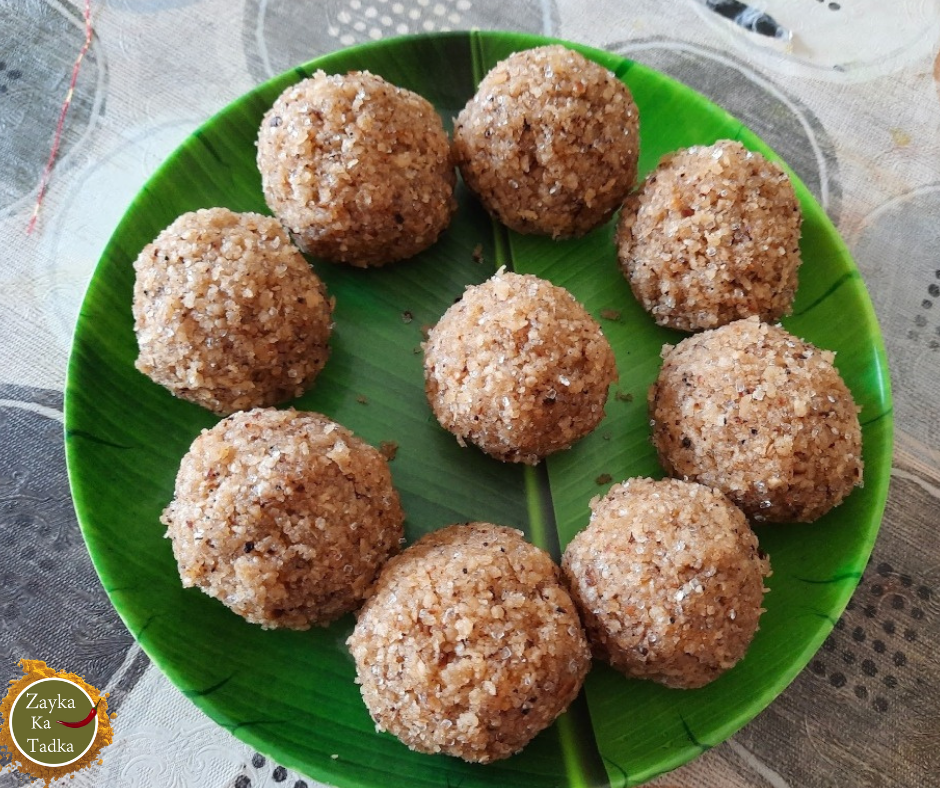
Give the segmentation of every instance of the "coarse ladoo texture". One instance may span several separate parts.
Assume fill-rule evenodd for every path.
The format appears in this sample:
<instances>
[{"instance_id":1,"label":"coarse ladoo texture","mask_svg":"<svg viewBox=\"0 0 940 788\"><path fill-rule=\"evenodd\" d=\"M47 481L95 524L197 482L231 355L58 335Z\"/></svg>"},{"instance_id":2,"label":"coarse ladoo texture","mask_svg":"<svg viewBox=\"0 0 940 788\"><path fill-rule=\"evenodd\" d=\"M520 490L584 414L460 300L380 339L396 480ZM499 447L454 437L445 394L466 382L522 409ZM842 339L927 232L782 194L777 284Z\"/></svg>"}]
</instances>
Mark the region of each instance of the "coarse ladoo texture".
<instances>
[{"instance_id":1,"label":"coarse ladoo texture","mask_svg":"<svg viewBox=\"0 0 940 788\"><path fill-rule=\"evenodd\" d=\"M599 325L567 290L537 277L501 271L481 285L468 287L462 298L447 310L424 343L426 392L433 412L443 427L456 435L462 446L468 440L498 460L535 464L546 455L566 448L594 429L602 419L609 386L617 377L614 354Z\"/></svg>"},{"instance_id":2,"label":"coarse ladoo texture","mask_svg":"<svg viewBox=\"0 0 940 788\"><path fill-rule=\"evenodd\" d=\"M403 512L386 462L378 451L323 415L290 410L258 409L233 415L198 436L178 469L174 498L163 514L184 587L196 586L249 621L265 628L307 629L314 624L325 625L360 605L387 557L397 552L403 537Z\"/></svg>"},{"instance_id":3,"label":"coarse ladoo texture","mask_svg":"<svg viewBox=\"0 0 940 788\"><path fill-rule=\"evenodd\" d=\"M449 223L457 205L453 193L456 180L449 139L433 106L426 99L366 71L330 76L320 71L284 91L265 115L259 132L257 157L266 203L292 234L302 251L333 261L361 267L381 265L413 256L433 244Z\"/></svg>"},{"instance_id":4,"label":"coarse ladoo texture","mask_svg":"<svg viewBox=\"0 0 940 788\"><path fill-rule=\"evenodd\" d=\"M634 478L613 486L605 497L591 501L592 516L589 526L574 537L561 561L595 655L630 677L651 679L670 687L695 688L705 685L736 664L744 655L758 627L764 591L763 580L771 570L743 513L722 494L694 482Z\"/></svg>"},{"instance_id":5,"label":"coarse ladoo texture","mask_svg":"<svg viewBox=\"0 0 940 788\"><path fill-rule=\"evenodd\" d=\"M636 177L639 146L639 113L628 88L606 69L559 44L521 51L500 62L482 79L476 94L456 118L454 132L454 153L464 179L490 213L516 232L550 235L554 237L580 236L604 223L617 210L632 187Z\"/></svg>"},{"instance_id":6,"label":"coarse ladoo texture","mask_svg":"<svg viewBox=\"0 0 940 788\"><path fill-rule=\"evenodd\" d=\"M791 311L801 260L799 243L802 214L791 182L781 167L734 141L722 140L710 146L696 146L668 155L623 206L616 240L621 267L638 300L660 325L688 331L711 328L754 315L773 322Z\"/></svg>"},{"instance_id":7,"label":"coarse ladoo texture","mask_svg":"<svg viewBox=\"0 0 940 788\"><path fill-rule=\"evenodd\" d=\"M470 761L485 763L510 756L523 748L536 734L551 724L577 695L590 667L590 651L573 602L561 581L561 573L548 554L524 540L520 531L484 523L454 525L426 535L386 565L347 642L354 658L363 699L378 729L389 731L415 751L448 754Z\"/></svg>"},{"instance_id":8,"label":"coarse ladoo texture","mask_svg":"<svg viewBox=\"0 0 940 788\"><path fill-rule=\"evenodd\" d=\"M300 395L311 386L328 359L333 305L322 283L275 219L252 213L237 214L223 207L183 214L144 248L136 260L133 310L139 353L135 367L178 397L200 405L222 415L250 407L273 405Z\"/></svg>"},{"instance_id":9,"label":"coarse ladoo texture","mask_svg":"<svg viewBox=\"0 0 940 788\"><path fill-rule=\"evenodd\" d=\"M857 405L833 364L834 354L804 342L778 326L769 326L754 317L689 337L674 347L664 346L662 370L648 395L654 442L664 469L672 476L695 480L723 491L755 521L812 522L841 502L862 481L861 434Z\"/></svg>"}]
</instances>

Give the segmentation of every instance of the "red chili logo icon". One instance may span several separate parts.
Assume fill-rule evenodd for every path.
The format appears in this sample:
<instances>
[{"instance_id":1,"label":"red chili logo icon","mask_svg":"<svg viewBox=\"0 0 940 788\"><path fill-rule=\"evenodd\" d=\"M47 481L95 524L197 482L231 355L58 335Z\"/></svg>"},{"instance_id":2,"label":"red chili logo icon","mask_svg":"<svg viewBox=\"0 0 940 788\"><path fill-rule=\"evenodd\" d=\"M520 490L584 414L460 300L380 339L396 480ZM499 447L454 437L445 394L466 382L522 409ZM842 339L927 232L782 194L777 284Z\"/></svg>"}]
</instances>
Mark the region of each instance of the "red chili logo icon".
<instances>
[{"instance_id":1,"label":"red chili logo icon","mask_svg":"<svg viewBox=\"0 0 940 788\"><path fill-rule=\"evenodd\" d=\"M76 722L68 722L57 720L58 723L69 728L80 728L90 723L95 717L100 699L99 700L83 720Z\"/></svg>"}]
</instances>

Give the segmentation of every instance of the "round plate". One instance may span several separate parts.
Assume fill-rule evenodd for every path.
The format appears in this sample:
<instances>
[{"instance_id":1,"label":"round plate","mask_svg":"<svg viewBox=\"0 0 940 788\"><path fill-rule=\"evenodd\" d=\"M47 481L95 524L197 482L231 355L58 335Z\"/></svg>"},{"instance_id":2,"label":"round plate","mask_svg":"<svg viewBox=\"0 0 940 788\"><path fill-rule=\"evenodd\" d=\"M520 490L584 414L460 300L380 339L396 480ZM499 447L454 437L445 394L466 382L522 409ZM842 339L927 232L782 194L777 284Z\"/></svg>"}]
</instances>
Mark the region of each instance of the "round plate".
<instances>
[{"instance_id":1,"label":"round plate","mask_svg":"<svg viewBox=\"0 0 940 788\"><path fill-rule=\"evenodd\" d=\"M275 78L231 104L192 135L144 186L113 235L93 277L81 310L69 367L65 415L68 465L76 509L91 556L112 602L147 654L187 696L220 725L284 765L338 786L571 786L635 784L679 765L720 742L769 704L806 664L840 616L866 565L882 515L891 463L891 407L885 354L869 298L846 248L824 213L800 183L795 184L804 210L800 285L788 330L838 354L836 363L862 409L866 485L816 524L756 528L774 570L759 631L745 660L717 681L701 690L681 691L628 679L596 663L579 699L563 717L515 757L485 767L413 752L388 735L376 733L354 683L354 665L344 646L354 618L308 632L268 631L252 626L195 589L183 590L159 516L171 497L178 463L199 431L218 421L211 413L172 397L137 371L132 314L133 261L146 244L182 212L212 206L266 212L255 162L255 138L263 114L283 88L319 69L334 73L367 69L429 98L449 126L485 71L513 51L548 42L530 35L479 32L389 40L334 53ZM374 271L313 263L337 301L332 356L314 389L291 405L328 414L374 444L391 441L399 447L391 468L405 508L407 539L456 521L483 520L523 528L530 539L556 555L588 520L588 501L613 482L634 475L662 475L650 443L645 398L659 367L661 346L682 336L656 326L637 304L617 267L610 224L579 240L559 242L509 233L493 223L461 185L456 220L435 246L412 260ZM424 399L420 349L423 328L432 325L468 284L483 281L502 263L567 287L599 319L617 355L620 378L600 428L578 444L534 469L502 464L456 442L436 424ZM690 145L731 137L770 156L772 152L741 123L694 92L654 71L606 52L570 45L614 71L633 91L641 115L641 175L649 171L663 154Z\"/></svg>"}]
</instances>

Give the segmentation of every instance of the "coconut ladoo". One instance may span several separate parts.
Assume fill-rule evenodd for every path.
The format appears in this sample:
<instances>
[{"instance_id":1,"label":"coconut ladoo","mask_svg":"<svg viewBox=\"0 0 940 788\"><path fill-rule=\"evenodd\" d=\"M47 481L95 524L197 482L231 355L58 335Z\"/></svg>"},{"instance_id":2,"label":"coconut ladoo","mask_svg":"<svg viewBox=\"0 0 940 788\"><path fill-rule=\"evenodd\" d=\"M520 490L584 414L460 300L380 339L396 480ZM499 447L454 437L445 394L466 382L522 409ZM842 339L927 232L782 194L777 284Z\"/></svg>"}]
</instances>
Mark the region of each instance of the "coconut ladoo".
<instances>
[{"instance_id":1,"label":"coconut ladoo","mask_svg":"<svg viewBox=\"0 0 940 788\"><path fill-rule=\"evenodd\" d=\"M225 208L214 208L183 214L145 247L136 260L133 310L139 353L135 367L176 396L223 415L248 408L273 405L303 394L313 383L328 359L333 305L321 281L275 219L254 213L235 213Z\"/></svg>"},{"instance_id":2,"label":"coconut ladoo","mask_svg":"<svg viewBox=\"0 0 940 788\"><path fill-rule=\"evenodd\" d=\"M308 629L313 625L324 625L359 607L386 560L398 551L403 537L403 512L383 455L342 426L319 414L288 410L258 409L232 415L198 436L180 464L173 499L162 515L184 587L197 587L250 622L266 628Z\"/></svg>"},{"instance_id":3,"label":"coconut ladoo","mask_svg":"<svg viewBox=\"0 0 940 788\"><path fill-rule=\"evenodd\" d=\"M629 89L608 70L564 46L552 45L518 52L501 61L482 79L476 94L456 118L454 130L454 153L463 178L488 211L508 227L521 233L550 235L555 238L581 236L610 219L635 183L639 146L639 114Z\"/></svg>"},{"instance_id":4,"label":"coconut ladoo","mask_svg":"<svg viewBox=\"0 0 940 788\"><path fill-rule=\"evenodd\" d=\"M547 455L568 447L595 428L604 415L609 386L617 377L614 354L599 325L568 291L536 276L501 271L481 285L468 287L462 298L448 309L423 343L426 394L437 420L462 443L470 442L498 460L534 464Z\"/></svg>"},{"instance_id":5,"label":"coconut ladoo","mask_svg":"<svg viewBox=\"0 0 940 788\"><path fill-rule=\"evenodd\" d=\"M321 71L285 90L265 115L259 133L256 156L266 202L304 252L329 260L361 267L378 266L411 257L433 244L449 223L457 205L453 195L456 179L448 137L433 106L424 98L366 71L331 76Z\"/></svg>"},{"instance_id":6,"label":"coconut ladoo","mask_svg":"<svg viewBox=\"0 0 940 788\"><path fill-rule=\"evenodd\" d=\"M664 347L662 368L649 393L649 408L653 429L652 438L663 466L671 476L694 480L722 491L754 521L812 522L843 501L862 480L863 464L859 409L833 363L834 354L807 343L781 328L749 318L687 338L674 347Z\"/></svg>"},{"instance_id":7,"label":"coconut ladoo","mask_svg":"<svg viewBox=\"0 0 940 788\"><path fill-rule=\"evenodd\" d=\"M769 566L743 513L720 493L693 482L634 478L613 486L605 496L592 502L590 525L575 536L563 555L562 567L580 611L595 655L630 677L650 679L670 687L697 688L711 682L743 658L758 627Z\"/></svg>"},{"instance_id":8,"label":"coconut ladoo","mask_svg":"<svg viewBox=\"0 0 940 788\"><path fill-rule=\"evenodd\" d=\"M754 315L772 323L790 312L797 287L801 258L799 243L802 218L800 206L791 181L780 166L734 141L722 140L708 146L695 146L666 156L623 207L617 233L618 254L621 268L639 302L660 325L687 331L705 330Z\"/></svg>"},{"instance_id":9,"label":"coconut ladoo","mask_svg":"<svg viewBox=\"0 0 940 788\"><path fill-rule=\"evenodd\" d=\"M574 605L561 580L561 573L548 554L525 541L520 531L484 523L453 525L423 537L386 565L347 642L354 659L363 699L378 729L390 732L412 749L426 753L442 753L485 764L517 753L539 732L551 724L577 695L590 667L590 651Z\"/></svg>"}]
</instances>

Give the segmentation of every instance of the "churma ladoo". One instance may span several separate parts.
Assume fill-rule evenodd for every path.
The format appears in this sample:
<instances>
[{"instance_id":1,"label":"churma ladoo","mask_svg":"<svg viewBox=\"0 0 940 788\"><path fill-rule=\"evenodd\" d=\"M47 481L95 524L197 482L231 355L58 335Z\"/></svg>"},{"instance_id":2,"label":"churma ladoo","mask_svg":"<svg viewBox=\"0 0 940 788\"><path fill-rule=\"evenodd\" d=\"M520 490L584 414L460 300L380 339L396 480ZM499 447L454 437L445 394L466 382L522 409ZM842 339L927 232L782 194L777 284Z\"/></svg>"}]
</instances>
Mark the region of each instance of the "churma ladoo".
<instances>
[{"instance_id":1,"label":"churma ladoo","mask_svg":"<svg viewBox=\"0 0 940 788\"><path fill-rule=\"evenodd\" d=\"M305 253L359 267L377 266L410 257L432 245L449 223L457 205L453 195L456 178L448 137L434 108L426 99L366 71L330 76L321 71L285 90L264 117L258 137L257 161L266 202Z\"/></svg>"},{"instance_id":2,"label":"churma ladoo","mask_svg":"<svg viewBox=\"0 0 940 788\"><path fill-rule=\"evenodd\" d=\"M386 565L347 642L354 658L363 699L378 729L388 731L414 750L427 753L445 753L468 761L485 763L510 756L523 748L535 735L551 724L577 695L590 667L590 651L573 602L561 581L561 573L548 554L525 541L520 531L484 523L454 525L428 534Z\"/></svg>"},{"instance_id":3,"label":"churma ladoo","mask_svg":"<svg viewBox=\"0 0 940 788\"><path fill-rule=\"evenodd\" d=\"M441 425L456 436L461 445L468 441L499 460L534 464L549 454L564 449L594 429L603 417L609 386L617 377L614 354L599 325L568 291L538 277L501 271L480 285L468 287L462 298L447 310L423 344L426 392L432 409Z\"/></svg>"},{"instance_id":4,"label":"churma ladoo","mask_svg":"<svg viewBox=\"0 0 940 788\"><path fill-rule=\"evenodd\" d=\"M237 214L225 208L203 209L180 216L140 253L136 261L133 312L139 352L135 367L175 395L223 415L252 407L273 405L300 395L311 386L328 359L333 307L323 285L276 220L254 213Z\"/></svg>"},{"instance_id":5,"label":"churma ladoo","mask_svg":"<svg viewBox=\"0 0 940 788\"><path fill-rule=\"evenodd\" d=\"M745 654L758 627L764 591L763 581L771 569L743 513L719 492L693 482L635 478L616 485L602 498L593 500L590 525L576 535L564 553L562 565L595 654L628 676L653 680L670 687L693 688L704 686L735 665Z\"/></svg>"},{"instance_id":6,"label":"churma ladoo","mask_svg":"<svg viewBox=\"0 0 940 788\"><path fill-rule=\"evenodd\" d=\"M674 347L664 346L664 364L648 395L654 442L664 469L672 476L694 480L719 489L756 521L787 522L812 522L840 503L862 480L861 432L857 405L833 364L834 354L803 341L784 330L750 317L685 339Z\"/></svg>"},{"instance_id":7,"label":"churma ladoo","mask_svg":"<svg viewBox=\"0 0 940 788\"><path fill-rule=\"evenodd\" d=\"M475 95L455 119L454 153L464 179L490 213L517 232L562 237L581 236L611 218L635 183L639 145L638 111L629 89L605 68L562 46L554 45L521 51L500 62L483 78Z\"/></svg>"},{"instance_id":8,"label":"churma ladoo","mask_svg":"<svg viewBox=\"0 0 940 788\"><path fill-rule=\"evenodd\" d=\"M617 235L619 261L637 299L660 325L688 331L712 328L755 315L771 323L790 312L798 281L801 209L790 179L780 166L734 141L723 140L709 146L696 146L667 155L623 207Z\"/></svg>"},{"instance_id":9,"label":"churma ladoo","mask_svg":"<svg viewBox=\"0 0 940 788\"><path fill-rule=\"evenodd\" d=\"M403 512L386 462L379 452L343 427L320 414L290 410L258 409L230 416L197 437L183 459L176 479L175 496L162 515L185 588L196 586L250 622L266 628L308 629L312 624L324 625L359 607L387 558L398 551L403 537Z\"/></svg>"}]
</instances>

